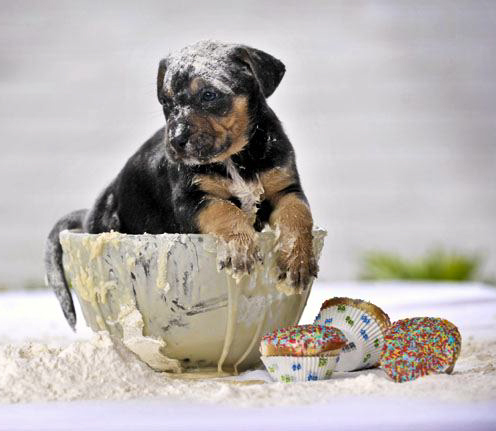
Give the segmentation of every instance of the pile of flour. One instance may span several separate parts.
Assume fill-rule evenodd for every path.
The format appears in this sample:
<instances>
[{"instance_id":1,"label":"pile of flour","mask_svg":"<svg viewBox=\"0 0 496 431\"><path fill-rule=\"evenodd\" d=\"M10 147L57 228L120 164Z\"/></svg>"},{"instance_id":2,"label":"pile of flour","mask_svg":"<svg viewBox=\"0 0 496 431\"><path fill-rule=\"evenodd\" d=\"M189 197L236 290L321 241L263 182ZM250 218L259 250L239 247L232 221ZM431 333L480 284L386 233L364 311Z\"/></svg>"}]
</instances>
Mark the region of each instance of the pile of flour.
<instances>
[{"instance_id":1,"label":"pile of flour","mask_svg":"<svg viewBox=\"0 0 496 431\"><path fill-rule=\"evenodd\" d=\"M395 397L426 397L445 400L483 400L496 399L496 340L483 342L467 340L463 345L461 355L452 375L437 375L425 377L412 382L399 384L388 380L380 369L351 373L336 374L331 380L318 382L285 384L281 383L258 383L247 385L232 379L194 381L181 379L162 373L155 372L128 351L112 344L109 334L102 332L94 335L92 339L73 342L64 347L36 342L0 345L0 402L7 403L56 400L123 399L154 397L165 397L177 400L188 400L207 403L228 403L240 406L254 406L304 404L328 401L338 396L365 395ZM255 371L244 375L244 379L266 377L265 372Z\"/></svg>"}]
</instances>

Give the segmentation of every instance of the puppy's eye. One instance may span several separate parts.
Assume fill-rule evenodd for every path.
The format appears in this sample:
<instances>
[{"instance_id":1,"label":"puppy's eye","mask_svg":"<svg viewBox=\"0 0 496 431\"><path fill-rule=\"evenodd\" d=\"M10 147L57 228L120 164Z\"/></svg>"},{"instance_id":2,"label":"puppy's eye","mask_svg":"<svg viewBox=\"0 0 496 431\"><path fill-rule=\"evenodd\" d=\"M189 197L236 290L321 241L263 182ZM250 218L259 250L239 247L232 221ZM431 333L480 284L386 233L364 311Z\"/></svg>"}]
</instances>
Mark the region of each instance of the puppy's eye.
<instances>
[{"instance_id":1,"label":"puppy's eye","mask_svg":"<svg viewBox=\"0 0 496 431\"><path fill-rule=\"evenodd\" d=\"M218 95L217 93L211 90L207 90L203 92L201 96L201 100L205 102L209 102L213 101L217 99Z\"/></svg>"}]
</instances>

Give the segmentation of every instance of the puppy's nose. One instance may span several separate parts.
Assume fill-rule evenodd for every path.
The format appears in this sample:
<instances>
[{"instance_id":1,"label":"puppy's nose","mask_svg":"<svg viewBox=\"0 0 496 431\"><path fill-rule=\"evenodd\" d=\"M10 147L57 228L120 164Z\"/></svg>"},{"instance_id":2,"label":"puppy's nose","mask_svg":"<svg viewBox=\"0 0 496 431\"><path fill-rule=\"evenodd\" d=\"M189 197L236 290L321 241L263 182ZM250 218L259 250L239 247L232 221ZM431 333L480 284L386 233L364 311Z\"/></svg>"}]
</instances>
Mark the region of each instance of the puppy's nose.
<instances>
[{"instance_id":1,"label":"puppy's nose","mask_svg":"<svg viewBox=\"0 0 496 431\"><path fill-rule=\"evenodd\" d=\"M183 149L186 145L189 139L191 133L188 126L184 123L179 123L173 131L173 133L170 139L171 145L178 149Z\"/></svg>"}]
</instances>

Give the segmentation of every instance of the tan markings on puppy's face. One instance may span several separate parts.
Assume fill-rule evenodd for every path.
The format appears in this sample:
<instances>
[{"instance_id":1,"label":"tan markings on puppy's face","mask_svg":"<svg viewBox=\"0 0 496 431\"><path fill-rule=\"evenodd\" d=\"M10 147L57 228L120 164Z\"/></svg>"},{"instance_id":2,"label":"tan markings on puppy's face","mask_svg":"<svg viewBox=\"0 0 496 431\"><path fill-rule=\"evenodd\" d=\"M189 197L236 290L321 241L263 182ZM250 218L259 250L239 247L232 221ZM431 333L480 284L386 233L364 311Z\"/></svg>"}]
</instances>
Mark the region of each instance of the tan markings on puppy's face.
<instances>
[{"instance_id":1,"label":"tan markings on puppy's face","mask_svg":"<svg viewBox=\"0 0 496 431\"><path fill-rule=\"evenodd\" d=\"M171 107L167 125L167 136L166 143L169 155L177 161L181 161L186 164L204 164L224 161L232 155L242 150L248 142L247 137L250 123L248 111L247 96L232 96L220 93L211 87L205 85L201 79L193 79L188 90L190 94L189 99L173 101L178 105ZM203 101L206 92L215 95L212 101Z\"/></svg>"},{"instance_id":2,"label":"tan markings on puppy's face","mask_svg":"<svg viewBox=\"0 0 496 431\"><path fill-rule=\"evenodd\" d=\"M196 135L209 135L213 137L213 147L211 152L213 156L209 159L209 163L223 161L242 150L248 142L249 117L248 110L248 105L246 96L235 96L233 99L232 107L229 113L224 116L216 116L212 115L202 116L195 114L191 114L191 122L195 131L192 138Z\"/></svg>"},{"instance_id":3,"label":"tan markings on puppy's face","mask_svg":"<svg viewBox=\"0 0 496 431\"><path fill-rule=\"evenodd\" d=\"M196 77L192 79L189 85L189 90L191 94L195 94L198 93L199 90L205 86L205 82L200 78L198 77Z\"/></svg>"}]
</instances>

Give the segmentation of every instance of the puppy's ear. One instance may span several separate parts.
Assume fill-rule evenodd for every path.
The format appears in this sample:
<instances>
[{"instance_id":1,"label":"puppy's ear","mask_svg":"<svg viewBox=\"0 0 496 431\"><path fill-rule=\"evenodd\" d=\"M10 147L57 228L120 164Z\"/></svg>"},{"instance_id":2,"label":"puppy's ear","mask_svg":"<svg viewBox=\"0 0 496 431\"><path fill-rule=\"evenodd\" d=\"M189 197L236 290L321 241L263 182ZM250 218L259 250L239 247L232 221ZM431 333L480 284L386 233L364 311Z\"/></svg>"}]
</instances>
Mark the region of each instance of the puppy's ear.
<instances>
[{"instance_id":1,"label":"puppy's ear","mask_svg":"<svg viewBox=\"0 0 496 431\"><path fill-rule=\"evenodd\" d=\"M245 46L239 46L236 51L237 58L247 65L251 71L261 90L265 98L267 98L275 91L282 79L285 73L285 66L281 61L270 55L260 50Z\"/></svg>"},{"instance_id":2,"label":"puppy's ear","mask_svg":"<svg viewBox=\"0 0 496 431\"><path fill-rule=\"evenodd\" d=\"M167 59L162 59L159 64L158 72L157 77L157 96L160 103L163 103L163 89L164 79L167 68Z\"/></svg>"}]
</instances>

